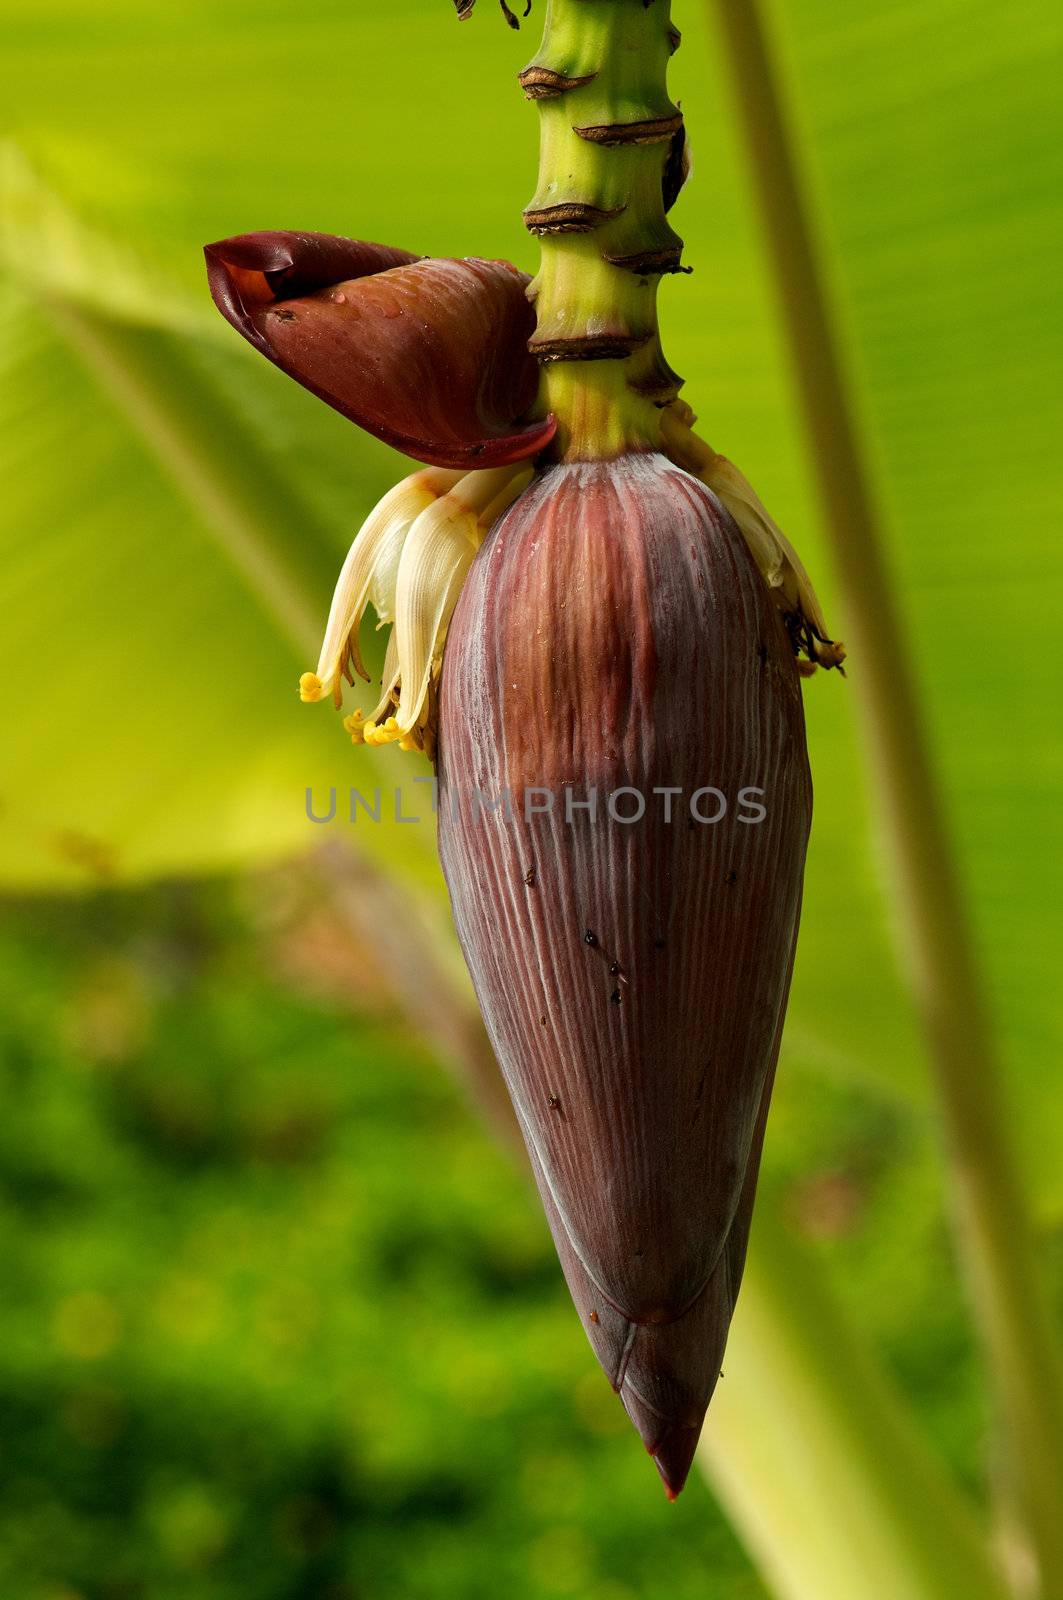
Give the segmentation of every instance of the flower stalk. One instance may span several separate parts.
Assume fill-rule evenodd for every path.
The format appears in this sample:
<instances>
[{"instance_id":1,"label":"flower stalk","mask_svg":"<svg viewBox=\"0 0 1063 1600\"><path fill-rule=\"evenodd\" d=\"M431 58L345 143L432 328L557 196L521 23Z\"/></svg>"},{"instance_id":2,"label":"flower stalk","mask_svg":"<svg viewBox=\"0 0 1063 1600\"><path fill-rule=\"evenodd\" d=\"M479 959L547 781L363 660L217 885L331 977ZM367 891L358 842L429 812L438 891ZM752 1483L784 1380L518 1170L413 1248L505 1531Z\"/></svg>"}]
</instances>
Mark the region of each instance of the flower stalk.
<instances>
[{"instance_id":1,"label":"flower stalk","mask_svg":"<svg viewBox=\"0 0 1063 1600\"><path fill-rule=\"evenodd\" d=\"M656 311L661 276L682 271L682 241L666 217L690 169L682 113L667 95L667 64L681 41L666 0L548 0L541 49L518 78L540 115L540 164L536 192L524 212L525 225L540 241L541 267L527 290L537 321L529 347L541 365L537 415L557 419L550 456L561 461L613 459L629 451L660 451L709 486L733 516L776 600L805 668L841 666L845 648L830 640L819 603L798 557L740 472L693 433L694 413L678 397L683 381L664 359Z\"/></svg>"},{"instance_id":2,"label":"flower stalk","mask_svg":"<svg viewBox=\"0 0 1063 1600\"><path fill-rule=\"evenodd\" d=\"M609 459L629 450L660 449L662 408L677 397L681 381L663 359L657 319L657 291L662 274L679 271L682 241L667 222L666 211L681 182L685 134L680 110L667 96L667 63L680 39L670 22L668 0L549 0L541 49L518 79L527 97L537 102L541 133L539 182L524 214L525 226L540 239L541 265L529 291L537 318L530 347L541 363L539 410L559 419L554 453L559 460Z\"/></svg>"}]
</instances>

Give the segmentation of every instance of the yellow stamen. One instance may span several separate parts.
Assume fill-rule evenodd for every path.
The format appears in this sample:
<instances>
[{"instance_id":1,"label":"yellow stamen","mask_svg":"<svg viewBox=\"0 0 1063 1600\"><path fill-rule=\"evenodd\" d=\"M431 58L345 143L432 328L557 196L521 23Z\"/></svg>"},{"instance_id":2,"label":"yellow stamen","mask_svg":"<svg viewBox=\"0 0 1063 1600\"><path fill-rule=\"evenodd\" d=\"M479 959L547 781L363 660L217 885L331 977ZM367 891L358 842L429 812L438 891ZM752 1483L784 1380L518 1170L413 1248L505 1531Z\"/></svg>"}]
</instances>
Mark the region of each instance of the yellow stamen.
<instances>
[{"instance_id":1,"label":"yellow stamen","mask_svg":"<svg viewBox=\"0 0 1063 1600\"><path fill-rule=\"evenodd\" d=\"M324 697L325 690L321 680L316 673L306 672L301 675L299 682L299 688L300 700L305 703L316 702Z\"/></svg>"}]
</instances>

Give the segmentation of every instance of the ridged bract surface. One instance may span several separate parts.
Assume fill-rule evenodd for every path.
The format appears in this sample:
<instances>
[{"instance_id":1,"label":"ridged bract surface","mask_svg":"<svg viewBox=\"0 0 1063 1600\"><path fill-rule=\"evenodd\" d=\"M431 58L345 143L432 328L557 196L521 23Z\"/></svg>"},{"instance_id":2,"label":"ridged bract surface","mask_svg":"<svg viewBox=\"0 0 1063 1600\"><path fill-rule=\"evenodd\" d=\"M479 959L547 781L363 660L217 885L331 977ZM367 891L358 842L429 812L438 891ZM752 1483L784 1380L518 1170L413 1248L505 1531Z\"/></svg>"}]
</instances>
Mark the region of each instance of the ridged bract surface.
<instances>
[{"instance_id":1,"label":"ridged bract surface","mask_svg":"<svg viewBox=\"0 0 1063 1600\"><path fill-rule=\"evenodd\" d=\"M567 1281L591 1342L673 1494L682 1486L719 1368L743 1264L763 1132L792 966L812 801L799 683L787 634L737 528L709 490L660 455L557 466L543 473L495 526L473 565L448 635L441 692L439 843L458 933L524 1135Z\"/></svg>"}]
</instances>

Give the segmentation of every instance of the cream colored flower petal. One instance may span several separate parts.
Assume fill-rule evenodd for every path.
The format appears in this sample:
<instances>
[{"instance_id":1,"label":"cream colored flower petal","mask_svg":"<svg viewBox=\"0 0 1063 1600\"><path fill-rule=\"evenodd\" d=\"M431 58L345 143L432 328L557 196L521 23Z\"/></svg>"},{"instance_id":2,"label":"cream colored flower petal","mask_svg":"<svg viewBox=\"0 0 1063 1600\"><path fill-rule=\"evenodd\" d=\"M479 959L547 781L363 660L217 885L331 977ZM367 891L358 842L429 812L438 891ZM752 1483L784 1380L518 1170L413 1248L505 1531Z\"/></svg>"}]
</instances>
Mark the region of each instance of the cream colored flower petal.
<instances>
[{"instance_id":1,"label":"cream colored flower petal","mask_svg":"<svg viewBox=\"0 0 1063 1600\"><path fill-rule=\"evenodd\" d=\"M402 546L415 520L463 476L459 473L438 468L427 468L403 480L384 496L367 518L351 546L337 582L316 672L302 674L299 693L304 701L315 701L330 695L339 703L340 681L351 657L362 677L367 677L358 646L358 628L369 599L390 613L394 599L394 585Z\"/></svg>"},{"instance_id":2,"label":"cream colored flower petal","mask_svg":"<svg viewBox=\"0 0 1063 1600\"><path fill-rule=\"evenodd\" d=\"M375 745L398 742L400 749L405 751L423 748L422 728L407 732L400 729L397 717L399 670L398 645L398 629L393 627L387 645L382 677L382 697L368 720L351 729L354 742Z\"/></svg>"},{"instance_id":3,"label":"cream colored flower petal","mask_svg":"<svg viewBox=\"0 0 1063 1600\"><path fill-rule=\"evenodd\" d=\"M708 485L732 515L768 585L781 592L784 610L800 613L825 642L828 638L825 618L807 572L790 542L778 527L741 471L692 431L695 415L686 403L678 400L661 412L662 444L669 457Z\"/></svg>"},{"instance_id":4,"label":"cream colored flower petal","mask_svg":"<svg viewBox=\"0 0 1063 1600\"><path fill-rule=\"evenodd\" d=\"M479 519L484 537L497 520L529 485L535 473L531 467L522 466L512 473L508 480L497 494L489 501L479 514Z\"/></svg>"},{"instance_id":5,"label":"cream colored flower petal","mask_svg":"<svg viewBox=\"0 0 1063 1600\"><path fill-rule=\"evenodd\" d=\"M797 607L822 637L828 638L825 617L806 570L792 545L767 511L744 475L726 458L716 454L714 463L704 475L704 480L724 504L739 527L770 586L782 588L791 607Z\"/></svg>"},{"instance_id":6,"label":"cream colored flower petal","mask_svg":"<svg viewBox=\"0 0 1063 1600\"><path fill-rule=\"evenodd\" d=\"M397 687L399 679L399 664L397 630L393 627L388 639L383 667L381 683L381 695L376 707L370 715L370 720L375 723L384 718L394 710L397 699Z\"/></svg>"},{"instance_id":7,"label":"cream colored flower petal","mask_svg":"<svg viewBox=\"0 0 1063 1600\"><path fill-rule=\"evenodd\" d=\"M432 500L418 509L413 517L408 520L396 517L380 541L369 584L368 597L378 617L377 627L391 624L394 620L395 595L399 563L406 538L416 518ZM423 478L436 499L449 492L466 474L458 470L431 468L415 476Z\"/></svg>"},{"instance_id":8,"label":"cream colored flower petal","mask_svg":"<svg viewBox=\"0 0 1063 1600\"><path fill-rule=\"evenodd\" d=\"M523 463L516 466L509 465L498 468L469 472L451 489L446 497L465 509L474 512L483 525L481 538L497 514L495 506L499 501L508 504L531 480L532 469Z\"/></svg>"},{"instance_id":9,"label":"cream colored flower petal","mask_svg":"<svg viewBox=\"0 0 1063 1600\"><path fill-rule=\"evenodd\" d=\"M395 632L397 636L401 686L397 728L408 734L419 720L428 692L433 662L441 652L449 622L461 588L483 536L478 514L452 493L420 516L409 536L400 563L397 583Z\"/></svg>"},{"instance_id":10,"label":"cream colored flower petal","mask_svg":"<svg viewBox=\"0 0 1063 1600\"><path fill-rule=\"evenodd\" d=\"M397 640L397 632L393 627L387 642L381 680L382 696L368 718L360 711L355 711L344 723L355 744L365 743L371 745L386 743L401 739L395 715L398 696L397 688L399 675Z\"/></svg>"},{"instance_id":11,"label":"cream colored flower petal","mask_svg":"<svg viewBox=\"0 0 1063 1600\"><path fill-rule=\"evenodd\" d=\"M449 623L472 560L493 523L531 481L532 468L507 466L468 474L418 519L407 540L400 562L396 594L395 632L397 636L401 686L397 726L400 735L408 735L423 717L432 676L439 663Z\"/></svg>"}]
</instances>

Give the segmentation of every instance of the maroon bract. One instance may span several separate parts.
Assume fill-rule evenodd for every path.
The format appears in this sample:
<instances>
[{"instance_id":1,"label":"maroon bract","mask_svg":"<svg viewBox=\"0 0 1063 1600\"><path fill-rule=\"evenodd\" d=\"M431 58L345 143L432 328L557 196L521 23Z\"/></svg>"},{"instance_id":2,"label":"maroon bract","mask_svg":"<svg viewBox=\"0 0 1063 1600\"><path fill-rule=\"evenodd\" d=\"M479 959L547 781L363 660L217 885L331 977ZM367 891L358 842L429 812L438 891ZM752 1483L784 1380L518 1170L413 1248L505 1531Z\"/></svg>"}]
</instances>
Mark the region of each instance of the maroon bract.
<instances>
[{"instance_id":1,"label":"maroon bract","mask_svg":"<svg viewBox=\"0 0 1063 1600\"><path fill-rule=\"evenodd\" d=\"M439 844L462 948L526 1139L566 1277L589 1337L673 1494L681 1487L717 1375L744 1260L756 1173L796 939L811 795L798 676L787 634L738 529L710 491L657 454L551 468L497 521L468 577L451 624L441 686Z\"/></svg>"},{"instance_id":2,"label":"maroon bract","mask_svg":"<svg viewBox=\"0 0 1063 1600\"><path fill-rule=\"evenodd\" d=\"M445 467L484 468L517 462L541 452L556 431L553 417L526 420L537 394L538 368L527 347L536 322L525 293L529 279L505 260L419 258L404 251L323 234L269 232L241 235L206 246L209 286L219 310L255 347L305 387L372 434L420 461Z\"/></svg>"}]
</instances>

